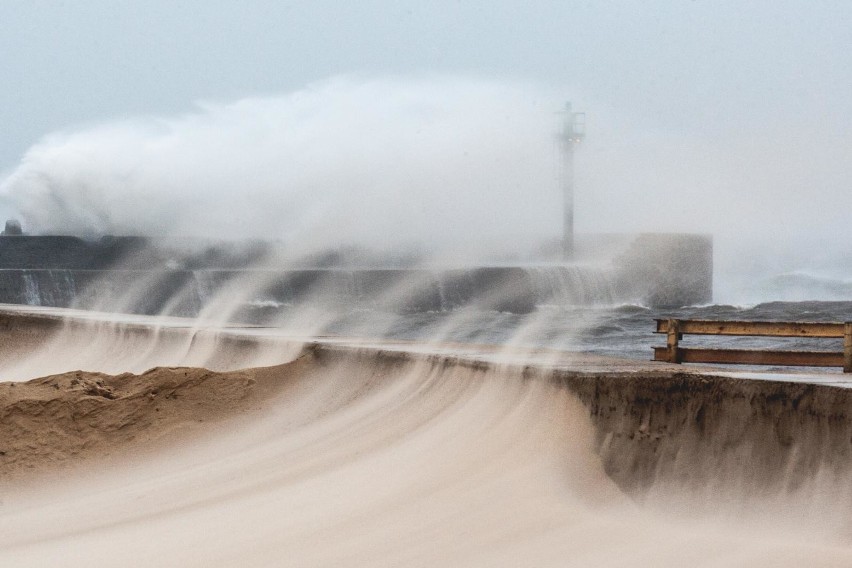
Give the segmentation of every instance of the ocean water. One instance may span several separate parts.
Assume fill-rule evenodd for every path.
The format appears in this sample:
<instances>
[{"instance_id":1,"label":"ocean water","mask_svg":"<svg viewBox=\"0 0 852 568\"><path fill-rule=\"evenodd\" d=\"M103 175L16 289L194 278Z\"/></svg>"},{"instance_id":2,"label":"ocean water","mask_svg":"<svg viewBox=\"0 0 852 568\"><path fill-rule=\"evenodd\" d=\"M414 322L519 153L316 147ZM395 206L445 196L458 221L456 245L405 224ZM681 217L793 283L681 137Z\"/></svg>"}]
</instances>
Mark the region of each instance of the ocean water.
<instances>
[{"instance_id":1,"label":"ocean water","mask_svg":"<svg viewBox=\"0 0 852 568\"><path fill-rule=\"evenodd\" d=\"M765 321L826 322L852 321L852 301L799 301L795 302L770 302L747 306L717 304L669 309L654 309L638 305L560 306L539 306L531 315L481 310L464 310L402 314L363 309L333 314L316 332L321 335L372 337L388 339L506 345L574 351L647 361L653 358L652 346L665 345L665 336L654 332L657 319L675 318L684 319ZM680 345L753 349L816 350L842 351L842 339L685 336ZM265 306L264 319L286 328L298 319L296 306ZM275 317L270 319L270 309L276 313Z\"/></svg>"},{"instance_id":2,"label":"ocean water","mask_svg":"<svg viewBox=\"0 0 852 568\"><path fill-rule=\"evenodd\" d=\"M214 278L205 271L126 273L121 278L75 282L82 277L67 271L42 271L5 271L19 273L24 278L6 283L7 288L23 287L18 301L33 306L72 306L106 312L193 316L219 324L244 323L279 328L303 335L324 335L433 342L452 342L542 348L588 353L647 361L652 358L652 347L665 344L665 338L654 333L656 319L670 318L716 320L835 322L852 321L852 281L823 273L778 273L761 278L737 279L725 274L717 276L717 296L743 301L667 309L652 308L635 303L617 303L596 278L582 276L586 271L534 271L532 281L544 288L532 290L541 303L530 313L516 313L484 308L481 303L451 299L458 290L438 288L442 301L416 301L424 291L415 283L397 283L375 298L357 287L352 275L344 271L335 274L335 286L344 290L339 294L329 294L325 280L297 292L282 289L274 272L236 272ZM744 349L841 350L842 341L833 339L685 336L682 346L733 347ZM565 281L551 282L553 275L573 276ZM489 304L501 304L492 297ZM402 311L387 306L403 306Z\"/></svg>"}]
</instances>

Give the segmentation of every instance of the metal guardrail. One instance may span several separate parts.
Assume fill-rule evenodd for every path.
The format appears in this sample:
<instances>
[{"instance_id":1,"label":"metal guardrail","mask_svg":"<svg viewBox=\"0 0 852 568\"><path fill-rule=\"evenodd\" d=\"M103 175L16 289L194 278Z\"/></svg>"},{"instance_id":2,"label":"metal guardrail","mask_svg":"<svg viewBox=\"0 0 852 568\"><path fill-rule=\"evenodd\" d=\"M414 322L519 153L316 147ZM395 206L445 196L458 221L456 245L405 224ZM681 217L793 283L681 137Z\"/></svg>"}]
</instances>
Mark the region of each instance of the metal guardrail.
<instances>
[{"instance_id":1,"label":"metal guardrail","mask_svg":"<svg viewBox=\"0 0 852 568\"><path fill-rule=\"evenodd\" d=\"M852 373L852 323L766 322L657 319L656 333L667 334L667 346L654 348L654 360L672 363L703 363L829 367L842 367L845 373ZM680 347L679 342L684 334L707 335L788 337L809 338L844 338L844 348L843 352L815 351L760 350Z\"/></svg>"}]
</instances>

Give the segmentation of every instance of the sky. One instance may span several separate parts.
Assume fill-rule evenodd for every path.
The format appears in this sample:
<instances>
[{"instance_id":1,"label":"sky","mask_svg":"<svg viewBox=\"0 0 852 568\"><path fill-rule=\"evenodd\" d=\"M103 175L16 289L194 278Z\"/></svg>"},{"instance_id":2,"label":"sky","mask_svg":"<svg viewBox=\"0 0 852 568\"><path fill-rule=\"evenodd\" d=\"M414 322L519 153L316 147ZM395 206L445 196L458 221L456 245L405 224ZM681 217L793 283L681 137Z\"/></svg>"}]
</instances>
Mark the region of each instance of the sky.
<instances>
[{"instance_id":1,"label":"sky","mask_svg":"<svg viewBox=\"0 0 852 568\"><path fill-rule=\"evenodd\" d=\"M658 127L713 134L787 117L819 125L850 121L852 59L844 55L852 41L852 5L844 1L697 1L574 2L360 1L180 1L147 0L143 2L4 0L0 5L0 69L5 87L0 93L0 119L4 132L0 146L0 164L10 168L39 137L61 127L141 114L185 112L197 100L234 100L242 97L287 92L338 74L450 73L495 78L519 78L545 85L572 88L564 96L616 108L625 115L642 117Z\"/></svg>"},{"instance_id":2,"label":"sky","mask_svg":"<svg viewBox=\"0 0 852 568\"><path fill-rule=\"evenodd\" d=\"M845 230L847 212L852 205L852 118L852 3L844 1L525 1L399 1L147 1L143 2L4 0L0 4L0 172L14 173L29 150L55 133L86 132L113 123L147 117L183 117L206 114L205 106L289 97L343 78L420 86L431 77L457 79L470 93L472 84L529 86L530 100L517 104L555 113L564 99L588 113L589 133L578 162L577 220L580 231L660 228L717 232L731 226L743 227L748 239L773 239L778 234L765 221L768 217L803 239L824 239ZM494 106L494 112L507 112L511 97ZM0 208L15 208L7 199Z\"/></svg>"}]
</instances>

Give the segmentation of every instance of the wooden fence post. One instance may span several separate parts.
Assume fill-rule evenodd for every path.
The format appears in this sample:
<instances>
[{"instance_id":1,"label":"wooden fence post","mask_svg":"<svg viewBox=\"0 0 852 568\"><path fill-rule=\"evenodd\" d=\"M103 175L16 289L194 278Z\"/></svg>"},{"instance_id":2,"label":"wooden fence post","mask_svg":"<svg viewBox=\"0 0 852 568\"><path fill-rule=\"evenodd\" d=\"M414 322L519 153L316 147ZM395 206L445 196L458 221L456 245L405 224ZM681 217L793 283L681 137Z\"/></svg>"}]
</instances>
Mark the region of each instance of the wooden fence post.
<instances>
[{"instance_id":1,"label":"wooden fence post","mask_svg":"<svg viewBox=\"0 0 852 568\"><path fill-rule=\"evenodd\" d=\"M678 347L678 343L680 335L679 332L679 320L675 319L669 319L668 322L667 341L668 359L669 363L680 363L680 353Z\"/></svg>"},{"instance_id":2,"label":"wooden fence post","mask_svg":"<svg viewBox=\"0 0 852 568\"><path fill-rule=\"evenodd\" d=\"M843 373L852 373L852 323L846 322L844 325L844 358Z\"/></svg>"}]
</instances>

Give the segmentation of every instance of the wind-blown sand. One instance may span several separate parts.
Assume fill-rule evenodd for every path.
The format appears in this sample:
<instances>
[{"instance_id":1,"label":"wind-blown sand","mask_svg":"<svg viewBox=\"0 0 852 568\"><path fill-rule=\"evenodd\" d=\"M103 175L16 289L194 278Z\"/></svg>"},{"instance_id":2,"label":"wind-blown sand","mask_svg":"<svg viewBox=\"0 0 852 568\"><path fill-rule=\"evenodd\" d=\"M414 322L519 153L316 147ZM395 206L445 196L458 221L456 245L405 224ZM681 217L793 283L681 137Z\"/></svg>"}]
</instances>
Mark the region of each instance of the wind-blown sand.
<instances>
[{"instance_id":1,"label":"wind-blown sand","mask_svg":"<svg viewBox=\"0 0 852 568\"><path fill-rule=\"evenodd\" d=\"M322 345L307 349L274 366L217 372L185 368L160 368L143 374L114 376L76 372L0 386L3 449L0 518L0 564L11 566L377 566L686 566L852 566L848 523L849 399L846 389L712 378L668 372L603 375L542 367L479 362L450 357Z\"/></svg>"}]
</instances>

